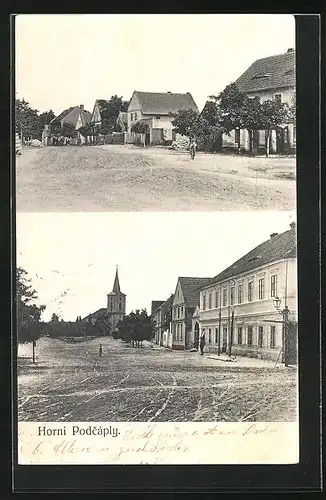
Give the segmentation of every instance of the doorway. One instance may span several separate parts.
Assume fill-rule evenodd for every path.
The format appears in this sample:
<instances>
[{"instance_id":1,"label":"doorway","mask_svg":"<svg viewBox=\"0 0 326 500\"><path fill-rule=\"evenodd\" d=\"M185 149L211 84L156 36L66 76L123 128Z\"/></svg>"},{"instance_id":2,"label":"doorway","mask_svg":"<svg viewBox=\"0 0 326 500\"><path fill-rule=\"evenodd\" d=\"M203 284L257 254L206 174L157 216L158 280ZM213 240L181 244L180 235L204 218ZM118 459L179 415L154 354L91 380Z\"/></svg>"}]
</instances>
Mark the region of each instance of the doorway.
<instances>
[{"instance_id":1,"label":"doorway","mask_svg":"<svg viewBox=\"0 0 326 500\"><path fill-rule=\"evenodd\" d=\"M194 347L198 349L199 341L199 323L197 322L195 323L194 334Z\"/></svg>"}]
</instances>

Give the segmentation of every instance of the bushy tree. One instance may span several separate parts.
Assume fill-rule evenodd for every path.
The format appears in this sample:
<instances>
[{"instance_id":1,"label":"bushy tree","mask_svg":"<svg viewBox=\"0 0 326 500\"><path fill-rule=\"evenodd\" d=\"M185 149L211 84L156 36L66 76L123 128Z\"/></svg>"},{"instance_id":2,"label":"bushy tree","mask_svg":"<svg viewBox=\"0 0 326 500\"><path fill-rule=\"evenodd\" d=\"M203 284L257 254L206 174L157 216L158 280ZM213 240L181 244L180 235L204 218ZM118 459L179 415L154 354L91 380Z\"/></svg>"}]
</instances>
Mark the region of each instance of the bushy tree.
<instances>
[{"instance_id":1,"label":"bushy tree","mask_svg":"<svg viewBox=\"0 0 326 500\"><path fill-rule=\"evenodd\" d=\"M46 307L45 305L37 305L36 301L38 298L36 290L33 289L30 283L31 281L28 277L28 272L19 266L16 270L16 296L17 316L18 338L19 343L28 343L37 340L41 335L43 331L43 324L41 321L41 317Z\"/></svg>"},{"instance_id":2,"label":"bushy tree","mask_svg":"<svg viewBox=\"0 0 326 500\"><path fill-rule=\"evenodd\" d=\"M105 135L106 135L118 130L117 119L120 111L124 111L128 108L129 102L127 103L121 99L123 98L116 95L114 95L107 101L101 101L101 124L99 128L99 133Z\"/></svg>"},{"instance_id":3,"label":"bushy tree","mask_svg":"<svg viewBox=\"0 0 326 500\"><path fill-rule=\"evenodd\" d=\"M44 128L44 125L49 124L52 119L55 118L55 113L51 110L39 114L39 111L30 107L29 102L25 101L25 99L21 99L17 98L15 101L15 124L16 132L23 136L23 138L29 138L41 140L42 136L42 132Z\"/></svg>"},{"instance_id":4,"label":"bushy tree","mask_svg":"<svg viewBox=\"0 0 326 500\"><path fill-rule=\"evenodd\" d=\"M195 137L197 135L201 132L201 127L200 116L198 112L192 109L182 109L174 113L169 114L173 117L172 124L174 127L176 132L189 138Z\"/></svg>"},{"instance_id":5,"label":"bushy tree","mask_svg":"<svg viewBox=\"0 0 326 500\"><path fill-rule=\"evenodd\" d=\"M138 121L132 125L131 130L132 132L137 133L142 133L142 134L146 133L148 126L145 122L139 121Z\"/></svg>"},{"instance_id":6,"label":"bushy tree","mask_svg":"<svg viewBox=\"0 0 326 500\"><path fill-rule=\"evenodd\" d=\"M148 315L146 309L133 311L128 315L124 316L123 320L117 325L118 329L121 339L126 342L131 342L133 346L139 347L143 340L150 340L154 338L155 332L155 325L152 318Z\"/></svg>"}]
</instances>

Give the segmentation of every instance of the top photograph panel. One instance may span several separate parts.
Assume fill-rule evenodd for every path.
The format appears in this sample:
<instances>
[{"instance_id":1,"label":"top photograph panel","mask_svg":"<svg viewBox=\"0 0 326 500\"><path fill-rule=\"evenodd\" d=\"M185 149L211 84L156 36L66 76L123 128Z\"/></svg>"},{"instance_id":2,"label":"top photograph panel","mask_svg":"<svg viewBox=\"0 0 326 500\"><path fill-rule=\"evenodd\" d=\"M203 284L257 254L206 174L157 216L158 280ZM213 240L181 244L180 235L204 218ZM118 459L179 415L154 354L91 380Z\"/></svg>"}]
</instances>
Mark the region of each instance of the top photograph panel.
<instances>
[{"instance_id":1,"label":"top photograph panel","mask_svg":"<svg viewBox=\"0 0 326 500\"><path fill-rule=\"evenodd\" d=\"M15 127L16 208L18 212L181 211L279 210L294 210L296 205L295 38L295 20L293 15L196 14L178 15L37 15L14 16L15 51L13 55L15 74L12 104Z\"/></svg>"}]
</instances>

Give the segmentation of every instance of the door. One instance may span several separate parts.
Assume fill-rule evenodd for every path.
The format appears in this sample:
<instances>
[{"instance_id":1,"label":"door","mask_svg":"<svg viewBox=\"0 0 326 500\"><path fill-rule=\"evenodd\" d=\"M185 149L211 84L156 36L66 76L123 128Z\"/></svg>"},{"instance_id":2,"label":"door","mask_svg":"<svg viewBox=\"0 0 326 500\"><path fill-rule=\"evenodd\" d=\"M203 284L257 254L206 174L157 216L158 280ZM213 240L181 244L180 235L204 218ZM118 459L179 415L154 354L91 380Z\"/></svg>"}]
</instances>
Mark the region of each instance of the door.
<instances>
[{"instance_id":1,"label":"door","mask_svg":"<svg viewBox=\"0 0 326 500\"><path fill-rule=\"evenodd\" d=\"M196 322L195 326L194 335L194 347L198 349L199 341L199 323Z\"/></svg>"},{"instance_id":2,"label":"door","mask_svg":"<svg viewBox=\"0 0 326 500\"><path fill-rule=\"evenodd\" d=\"M226 352L227 348L227 328L225 325L223 328L222 348L222 352Z\"/></svg>"}]
</instances>

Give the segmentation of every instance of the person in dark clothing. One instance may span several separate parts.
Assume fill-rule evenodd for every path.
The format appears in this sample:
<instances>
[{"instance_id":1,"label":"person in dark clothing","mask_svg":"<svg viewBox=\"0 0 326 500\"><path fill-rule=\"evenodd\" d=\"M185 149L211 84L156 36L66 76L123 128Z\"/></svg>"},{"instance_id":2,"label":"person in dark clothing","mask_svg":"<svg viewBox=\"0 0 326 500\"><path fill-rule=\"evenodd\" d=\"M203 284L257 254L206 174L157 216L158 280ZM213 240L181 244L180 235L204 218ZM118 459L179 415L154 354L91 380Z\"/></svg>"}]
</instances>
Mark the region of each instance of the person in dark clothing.
<instances>
[{"instance_id":1,"label":"person in dark clothing","mask_svg":"<svg viewBox=\"0 0 326 500\"><path fill-rule=\"evenodd\" d=\"M203 335L202 334L200 341L200 352L202 356L204 353L205 340L205 336Z\"/></svg>"},{"instance_id":2,"label":"person in dark clothing","mask_svg":"<svg viewBox=\"0 0 326 500\"><path fill-rule=\"evenodd\" d=\"M100 344L99 347L99 357L103 356L102 355L102 344Z\"/></svg>"},{"instance_id":3,"label":"person in dark clothing","mask_svg":"<svg viewBox=\"0 0 326 500\"><path fill-rule=\"evenodd\" d=\"M191 159L194 160L196 152L196 148L197 146L194 139L192 139L190 143L190 151Z\"/></svg>"},{"instance_id":4,"label":"person in dark clothing","mask_svg":"<svg viewBox=\"0 0 326 500\"><path fill-rule=\"evenodd\" d=\"M197 338L194 343L194 347L198 352L199 346L199 338Z\"/></svg>"}]
</instances>

